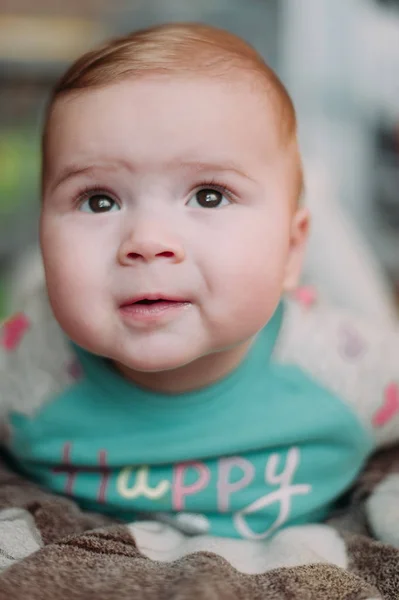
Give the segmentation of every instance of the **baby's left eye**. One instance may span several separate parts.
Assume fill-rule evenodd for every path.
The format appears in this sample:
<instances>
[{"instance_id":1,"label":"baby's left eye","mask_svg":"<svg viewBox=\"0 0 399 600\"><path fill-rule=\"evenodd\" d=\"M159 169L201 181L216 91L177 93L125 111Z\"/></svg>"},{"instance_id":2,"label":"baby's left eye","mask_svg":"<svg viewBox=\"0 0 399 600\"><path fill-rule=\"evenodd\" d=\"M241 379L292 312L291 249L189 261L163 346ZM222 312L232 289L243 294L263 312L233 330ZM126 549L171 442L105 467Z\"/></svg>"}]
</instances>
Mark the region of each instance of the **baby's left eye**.
<instances>
[{"instance_id":1,"label":"baby's left eye","mask_svg":"<svg viewBox=\"0 0 399 600\"><path fill-rule=\"evenodd\" d=\"M187 203L187 206L195 207L208 208L218 208L230 204L230 200L220 191L216 189L208 188L204 188L199 190L191 197Z\"/></svg>"},{"instance_id":2,"label":"baby's left eye","mask_svg":"<svg viewBox=\"0 0 399 600\"><path fill-rule=\"evenodd\" d=\"M112 197L105 193L91 193L80 205L79 210L83 212L94 213L98 214L100 213L111 212L120 210L120 207L116 201Z\"/></svg>"}]
</instances>

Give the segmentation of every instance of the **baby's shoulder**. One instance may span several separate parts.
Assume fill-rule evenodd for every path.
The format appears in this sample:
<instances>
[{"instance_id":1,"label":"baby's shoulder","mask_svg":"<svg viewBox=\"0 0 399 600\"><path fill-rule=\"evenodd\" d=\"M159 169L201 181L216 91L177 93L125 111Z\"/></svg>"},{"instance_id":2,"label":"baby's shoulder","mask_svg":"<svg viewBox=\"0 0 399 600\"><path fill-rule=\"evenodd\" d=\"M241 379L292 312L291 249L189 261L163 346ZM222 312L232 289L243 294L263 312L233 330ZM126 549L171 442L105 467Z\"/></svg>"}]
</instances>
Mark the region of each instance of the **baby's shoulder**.
<instances>
[{"instance_id":1,"label":"baby's shoulder","mask_svg":"<svg viewBox=\"0 0 399 600\"><path fill-rule=\"evenodd\" d=\"M274 360L283 364L293 364L299 367L315 380L337 395L354 410L365 426L373 430L378 444L384 444L396 440L399 434L399 328L394 322L391 326L384 322L378 323L342 308L332 306L318 299L316 293L309 289L302 289L285 300L285 311L281 332L274 351Z\"/></svg>"},{"instance_id":2,"label":"baby's shoulder","mask_svg":"<svg viewBox=\"0 0 399 600\"><path fill-rule=\"evenodd\" d=\"M73 354L69 344L52 313L45 289L41 287L33 291L22 307L0 325L0 418L11 411L18 412L31 415L45 402L56 393L62 390L71 377L69 373L73 360Z\"/></svg>"}]
</instances>

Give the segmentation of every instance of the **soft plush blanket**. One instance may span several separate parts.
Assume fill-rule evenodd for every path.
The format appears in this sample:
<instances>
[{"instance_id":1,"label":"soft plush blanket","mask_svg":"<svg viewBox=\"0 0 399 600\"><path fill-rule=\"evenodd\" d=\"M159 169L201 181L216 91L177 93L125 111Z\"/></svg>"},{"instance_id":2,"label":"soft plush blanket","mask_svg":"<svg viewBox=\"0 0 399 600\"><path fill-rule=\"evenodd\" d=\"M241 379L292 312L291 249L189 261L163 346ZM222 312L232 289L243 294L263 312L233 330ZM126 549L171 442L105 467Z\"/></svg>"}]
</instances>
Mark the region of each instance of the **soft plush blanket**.
<instances>
[{"instance_id":1,"label":"soft plush blanket","mask_svg":"<svg viewBox=\"0 0 399 600\"><path fill-rule=\"evenodd\" d=\"M399 551L395 546L399 523L399 495L394 494L399 466L399 451L394 449L381 453L372 460L347 498L344 507L326 524L294 527L284 530L269 541L246 541L218 539L205 536L186 536L164 523L144 520L131 525L121 524L100 515L84 513L70 500L49 494L25 479L11 472L3 462L0 467L0 600L80 600L92 598L99 600L165 599L176 600L190 599L223 600L231 599L282 600L360 600L381 598L395 600L399 599ZM393 544L377 542L370 533L370 526L384 530L385 523ZM370 524L370 518L382 505L384 514Z\"/></svg>"}]
</instances>

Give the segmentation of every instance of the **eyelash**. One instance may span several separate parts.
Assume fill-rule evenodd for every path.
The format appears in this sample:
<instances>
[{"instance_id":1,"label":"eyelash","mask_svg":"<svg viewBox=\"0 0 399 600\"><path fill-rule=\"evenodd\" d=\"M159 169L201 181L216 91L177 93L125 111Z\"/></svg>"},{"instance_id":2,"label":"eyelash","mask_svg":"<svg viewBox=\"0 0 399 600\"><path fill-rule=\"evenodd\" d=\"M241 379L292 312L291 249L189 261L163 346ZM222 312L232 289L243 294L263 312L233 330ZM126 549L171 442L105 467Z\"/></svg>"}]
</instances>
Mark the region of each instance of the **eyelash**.
<instances>
[{"instance_id":1,"label":"eyelash","mask_svg":"<svg viewBox=\"0 0 399 600\"><path fill-rule=\"evenodd\" d=\"M114 193L109 190L106 186L103 186L94 184L92 185L87 185L80 189L75 196L74 205L79 206L92 195L99 193L103 193L109 196L117 203Z\"/></svg>"},{"instance_id":2,"label":"eyelash","mask_svg":"<svg viewBox=\"0 0 399 600\"><path fill-rule=\"evenodd\" d=\"M93 184L94 185L86 185L78 191L75 197L74 204L79 206L92 195L99 193L103 193L110 196L116 203L117 201L115 195L105 186ZM197 191L208 188L215 189L233 201L236 195L224 185L213 179L211 180L206 180L202 181L195 186L194 190Z\"/></svg>"},{"instance_id":3,"label":"eyelash","mask_svg":"<svg viewBox=\"0 0 399 600\"><path fill-rule=\"evenodd\" d=\"M198 191L202 189L210 188L220 192L227 197L233 202L236 196L236 195L233 191L229 190L226 186L219 182L214 179L210 180L203 181L196 185L194 189Z\"/></svg>"}]
</instances>

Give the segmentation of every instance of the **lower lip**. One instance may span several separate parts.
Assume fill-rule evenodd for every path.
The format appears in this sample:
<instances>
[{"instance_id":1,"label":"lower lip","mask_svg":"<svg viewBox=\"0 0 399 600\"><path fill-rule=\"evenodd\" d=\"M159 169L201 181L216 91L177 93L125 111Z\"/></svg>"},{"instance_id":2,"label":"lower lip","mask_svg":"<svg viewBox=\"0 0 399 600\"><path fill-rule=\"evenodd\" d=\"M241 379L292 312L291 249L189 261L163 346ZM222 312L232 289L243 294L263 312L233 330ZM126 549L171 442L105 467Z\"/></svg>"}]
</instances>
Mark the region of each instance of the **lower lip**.
<instances>
[{"instance_id":1,"label":"lower lip","mask_svg":"<svg viewBox=\"0 0 399 600\"><path fill-rule=\"evenodd\" d=\"M121 314L131 320L139 322L152 322L160 320L166 317L172 317L178 312L189 307L192 303L182 301L177 302L167 301L160 301L152 304L143 304L137 303L129 305L123 306L120 309Z\"/></svg>"}]
</instances>

